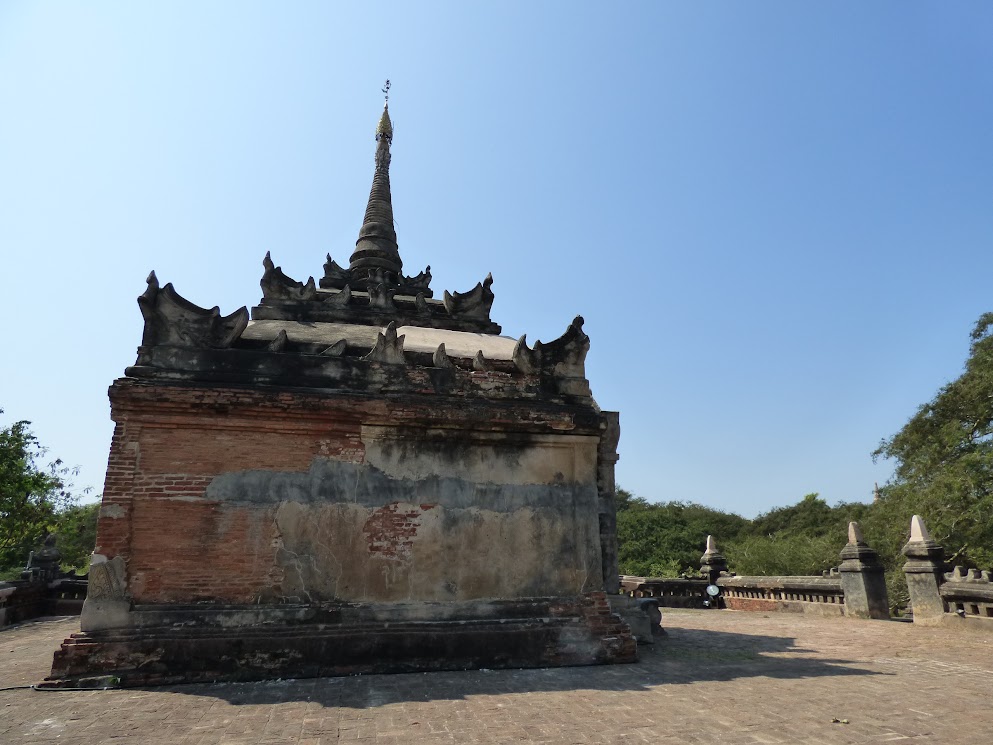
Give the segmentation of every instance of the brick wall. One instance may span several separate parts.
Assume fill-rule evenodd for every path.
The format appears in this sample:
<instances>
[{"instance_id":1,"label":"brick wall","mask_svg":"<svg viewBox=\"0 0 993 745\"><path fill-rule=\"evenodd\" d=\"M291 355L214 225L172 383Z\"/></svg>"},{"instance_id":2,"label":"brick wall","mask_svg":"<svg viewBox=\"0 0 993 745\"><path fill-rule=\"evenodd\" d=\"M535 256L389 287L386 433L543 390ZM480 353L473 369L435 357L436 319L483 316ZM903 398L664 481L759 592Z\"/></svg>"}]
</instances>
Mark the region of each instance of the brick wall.
<instances>
[{"instance_id":1,"label":"brick wall","mask_svg":"<svg viewBox=\"0 0 993 745\"><path fill-rule=\"evenodd\" d=\"M217 474L241 470L307 471L315 455L361 463L364 453L358 421L330 418L315 409L311 398L283 393L270 395L232 389L211 390L178 387L160 391L123 382L110 389L115 422L95 551L108 557L121 556L128 560L129 590L136 602L192 602L215 599L235 603L252 602L278 594L282 574L273 561L280 544L270 510L242 504L222 504L205 498L206 487Z\"/></svg>"},{"instance_id":2,"label":"brick wall","mask_svg":"<svg viewBox=\"0 0 993 745\"><path fill-rule=\"evenodd\" d=\"M122 378L111 387L112 415L116 422L97 537L97 553L127 560L128 591L136 603L184 603L204 601L250 603L309 596L314 571L325 571L324 561L338 562L324 543L340 518L323 516L332 523L308 530L306 551L284 542L275 516L279 505L226 496L223 502L206 496L208 486L220 474L259 471L306 474L317 456L358 464L366 462L363 425L382 431L398 426L454 428L458 431L509 432L526 439L528 434L598 435L598 419L580 426L577 413L561 407L544 410L531 404L491 406L482 401L472 406L430 398L391 398L324 393L171 385ZM377 560L409 563L413 536L434 505L426 504L414 511L393 502L378 509L356 532ZM350 543L352 538L342 532L335 540Z\"/></svg>"},{"instance_id":3,"label":"brick wall","mask_svg":"<svg viewBox=\"0 0 993 745\"><path fill-rule=\"evenodd\" d=\"M250 603L277 589L282 575L274 569L274 558L278 543L263 510L217 504L209 501L184 502L150 497L136 503L133 528L134 550L128 567L131 593L136 602L192 602L215 600L236 603Z\"/></svg>"}]
</instances>

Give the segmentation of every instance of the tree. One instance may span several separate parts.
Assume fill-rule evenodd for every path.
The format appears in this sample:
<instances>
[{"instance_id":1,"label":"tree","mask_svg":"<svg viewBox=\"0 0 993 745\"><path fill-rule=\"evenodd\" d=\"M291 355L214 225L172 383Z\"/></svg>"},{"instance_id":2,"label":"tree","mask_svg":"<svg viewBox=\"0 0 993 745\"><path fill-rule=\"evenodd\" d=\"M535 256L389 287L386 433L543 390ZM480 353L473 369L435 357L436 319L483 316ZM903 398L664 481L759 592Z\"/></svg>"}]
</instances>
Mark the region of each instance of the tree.
<instances>
[{"instance_id":1,"label":"tree","mask_svg":"<svg viewBox=\"0 0 993 745\"><path fill-rule=\"evenodd\" d=\"M28 428L29 422L20 421L0 430L0 570L24 564L30 551L55 527L57 514L76 501L71 492L71 478L76 471L65 466L61 460L55 460L43 469L36 464L45 452Z\"/></svg>"},{"instance_id":2,"label":"tree","mask_svg":"<svg viewBox=\"0 0 993 745\"><path fill-rule=\"evenodd\" d=\"M740 575L776 576L819 575L824 571L839 564L839 554L844 542L844 535L804 535L797 533L784 532L771 535L749 535L735 541L729 542L723 550L728 559L730 569Z\"/></svg>"},{"instance_id":3,"label":"tree","mask_svg":"<svg viewBox=\"0 0 993 745\"><path fill-rule=\"evenodd\" d=\"M88 570L89 559L96 542L97 521L100 507L99 503L83 505L73 505L63 510L56 515L55 533L57 537L57 545L62 555L62 566L66 569Z\"/></svg>"},{"instance_id":4,"label":"tree","mask_svg":"<svg viewBox=\"0 0 993 745\"><path fill-rule=\"evenodd\" d=\"M737 515L725 513L696 504L683 502L650 503L622 489L617 490L617 524L619 548L619 564L622 573L644 576L676 576L682 572L698 572L707 534L714 534L719 540L735 537L745 529L748 521Z\"/></svg>"},{"instance_id":5,"label":"tree","mask_svg":"<svg viewBox=\"0 0 993 745\"><path fill-rule=\"evenodd\" d=\"M951 563L984 568L993 564L993 313L987 313L979 318L971 334L970 352L961 376L942 388L930 402L924 404L899 432L882 442L872 456L896 460L894 476L881 490L880 498L873 507L870 523L878 537L880 551L895 565L899 560L899 550L906 538L911 516L916 513L923 517L934 539L944 546Z\"/></svg>"},{"instance_id":6,"label":"tree","mask_svg":"<svg viewBox=\"0 0 993 745\"><path fill-rule=\"evenodd\" d=\"M861 520L870 506L860 503L849 503L841 502L833 508L815 492L806 495L795 505L773 509L756 517L752 522L751 534L758 536L773 536L777 534L787 534L810 537L830 536L836 540L843 539L847 532L847 522Z\"/></svg>"},{"instance_id":7,"label":"tree","mask_svg":"<svg viewBox=\"0 0 993 745\"><path fill-rule=\"evenodd\" d=\"M725 549L731 569L744 575L816 575L827 569L838 565L840 549L844 544L849 521L862 521L871 506L860 503L840 503L832 507L815 493L805 495L796 505L774 509L756 517L752 522L747 535L738 540L729 542Z\"/></svg>"}]
</instances>

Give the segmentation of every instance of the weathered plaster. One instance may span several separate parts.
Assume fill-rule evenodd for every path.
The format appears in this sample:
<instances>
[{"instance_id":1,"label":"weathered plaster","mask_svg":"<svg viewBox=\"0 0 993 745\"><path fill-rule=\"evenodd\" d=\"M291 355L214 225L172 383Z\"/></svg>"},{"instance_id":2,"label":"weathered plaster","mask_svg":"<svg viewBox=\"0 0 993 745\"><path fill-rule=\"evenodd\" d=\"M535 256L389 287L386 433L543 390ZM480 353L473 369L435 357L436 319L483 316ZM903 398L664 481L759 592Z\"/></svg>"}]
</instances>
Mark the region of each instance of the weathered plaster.
<instances>
[{"instance_id":1,"label":"weathered plaster","mask_svg":"<svg viewBox=\"0 0 993 745\"><path fill-rule=\"evenodd\" d=\"M433 352L440 344L444 343L448 354L453 357L472 358L480 350L488 360L511 360L517 340L509 337L486 334L411 326L400 326L396 333L405 335L405 349L410 351Z\"/></svg>"},{"instance_id":2,"label":"weathered plaster","mask_svg":"<svg viewBox=\"0 0 993 745\"><path fill-rule=\"evenodd\" d=\"M99 515L101 518L116 519L120 519L126 517L126 511L120 505L111 503L101 505Z\"/></svg>"},{"instance_id":3,"label":"weathered plaster","mask_svg":"<svg viewBox=\"0 0 993 745\"><path fill-rule=\"evenodd\" d=\"M361 436L366 448L365 460L395 479L421 479L440 476L451 476L480 484L528 485L543 484L589 484L596 488L597 437L560 434L531 436L433 429L414 434L406 430L363 425Z\"/></svg>"},{"instance_id":4,"label":"weathered plaster","mask_svg":"<svg viewBox=\"0 0 993 745\"><path fill-rule=\"evenodd\" d=\"M375 466L315 458L308 473L243 471L219 475L207 486L206 497L230 509L251 510L254 522L271 521L276 534L275 560L282 572L281 582L263 593L293 602L342 601L442 601L577 594L601 587L596 484L567 482L554 471L555 483L515 484L478 483L469 477L482 476L480 463L461 476L391 477ZM526 455L524 462L538 462L534 454Z\"/></svg>"}]
</instances>

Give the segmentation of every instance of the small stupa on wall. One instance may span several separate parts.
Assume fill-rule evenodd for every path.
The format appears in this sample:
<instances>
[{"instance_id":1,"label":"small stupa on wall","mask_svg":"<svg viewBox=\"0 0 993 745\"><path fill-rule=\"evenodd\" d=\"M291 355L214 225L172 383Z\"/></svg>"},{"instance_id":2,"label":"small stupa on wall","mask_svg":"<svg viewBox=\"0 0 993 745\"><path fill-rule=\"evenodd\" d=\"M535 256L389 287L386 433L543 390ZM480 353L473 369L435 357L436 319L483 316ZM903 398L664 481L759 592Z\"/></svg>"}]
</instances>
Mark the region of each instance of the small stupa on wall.
<instances>
[{"instance_id":1,"label":"small stupa on wall","mask_svg":"<svg viewBox=\"0 0 993 745\"><path fill-rule=\"evenodd\" d=\"M145 325L137 360L109 389L115 426L81 630L57 650L48 685L77 684L85 678L113 675L124 685L450 669L574 665L634 661L635 641L606 598L617 590L614 488L618 417L596 405L583 369L590 341L578 316L559 339L544 343L504 337L489 316L494 297L489 276L466 292L433 293L430 269L405 275L395 232L389 174L393 133L387 102L376 130L375 173L362 226L347 268L327 257L322 278L296 282L265 256L261 303L226 315L194 305L151 274L138 301Z\"/></svg>"}]
</instances>

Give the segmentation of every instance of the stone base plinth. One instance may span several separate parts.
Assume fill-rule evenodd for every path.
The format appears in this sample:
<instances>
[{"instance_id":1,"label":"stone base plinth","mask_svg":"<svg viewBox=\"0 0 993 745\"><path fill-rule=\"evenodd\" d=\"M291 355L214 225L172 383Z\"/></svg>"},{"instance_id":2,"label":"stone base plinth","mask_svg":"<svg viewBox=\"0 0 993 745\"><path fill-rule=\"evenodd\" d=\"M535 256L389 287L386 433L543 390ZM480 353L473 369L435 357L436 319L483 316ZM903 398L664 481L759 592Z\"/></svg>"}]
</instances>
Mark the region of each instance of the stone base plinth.
<instances>
[{"instance_id":1,"label":"stone base plinth","mask_svg":"<svg viewBox=\"0 0 993 745\"><path fill-rule=\"evenodd\" d=\"M612 595L609 599L611 609L622 618L627 625L639 644L654 644L654 637L662 634L661 625L661 614L658 608L658 601L653 598L635 598L625 595Z\"/></svg>"},{"instance_id":2,"label":"stone base plinth","mask_svg":"<svg viewBox=\"0 0 993 745\"><path fill-rule=\"evenodd\" d=\"M627 625L611 611L602 592L576 598L550 598L463 604L410 604L401 607L371 606L324 607L313 613L288 613L286 608L278 609L280 621L271 624L259 618L259 607L215 609L135 608L135 627L76 634L66 640L54 658L52 672L42 687L73 686L100 676L112 676L121 687L219 681L234 681L485 668L523 668L621 663L637 661L636 642ZM231 626L223 623L247 614L261 622L246 626ZM162 620L186 617L167 626L146 626L156 615Z\"/></svg>"}]
</instances>

